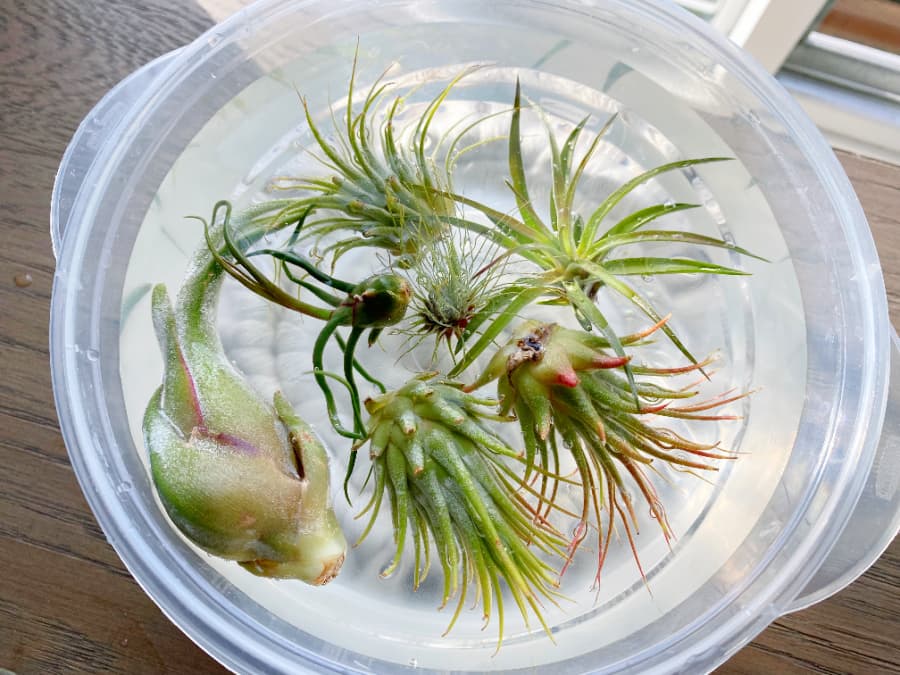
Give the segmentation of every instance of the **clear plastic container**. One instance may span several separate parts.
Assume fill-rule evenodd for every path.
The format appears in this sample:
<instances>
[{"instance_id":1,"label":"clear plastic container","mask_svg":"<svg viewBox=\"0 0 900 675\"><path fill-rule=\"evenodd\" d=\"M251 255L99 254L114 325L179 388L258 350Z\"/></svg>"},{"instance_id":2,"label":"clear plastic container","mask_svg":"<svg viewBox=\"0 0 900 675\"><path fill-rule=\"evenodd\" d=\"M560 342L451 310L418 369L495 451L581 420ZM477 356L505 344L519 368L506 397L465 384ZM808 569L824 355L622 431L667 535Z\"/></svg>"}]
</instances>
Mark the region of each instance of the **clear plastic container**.
<instances>
[{"instance_id":1,"label":"clear plastic container","mask_svg":"<svg viewBox=\"0 0 900 675\"><path fill-rule=\"evenodd\" d=\"M900 356L889 322L881 272L863 213L846 177L825 141L780 86L734 47L688 14L666 4L623 0L346 2L264 1L238 14L183 49L157 60L118 85L84 120L62 161L52 204L53 243L58 259L50 324L53 378L61 426L81 486L106 535L138 582L178 626L224 665L241 672L369 672L497 670L562 673L703 671L719 664L781 614L807 606L843 588L877 559L900 527ZM373 570L352 563L329 588L310 589L258 580L198 552L175 533L154 498L135 427L142 406L159 373L141 292L149 281L176 285L200 232L181 223L180 216L207 212L216 198L249 196L305 144L295 87L323 111L343 90L357 37L360 45L360 82L369 81L395 59L397 81L428 83L473 62L488 63L479 79L459 90L460 101L503 104L515 76L554 119L570 123L586 110L598 118L619 109L622 127L606 149L606 159L625 175L672 158L718 154L736 157L728 169L674 177L652 188L674 197L687 188L703 195L704 226L770 258L749 281L672 285L656 290L700 347L723 349L731 386L761 386L727 440L746 455L684 503L678 542L670 553L648 538L650 596L625 568L610 567L598 603L584 602L552 616L557 647L541 633L514 632L496 657L492 636L434 631L447 620L428 607L415 611L400 583L384 587L385 605L359 581ZM462 176L476 186L490 180L489 172Z\"/></svg>"}]
</instances>

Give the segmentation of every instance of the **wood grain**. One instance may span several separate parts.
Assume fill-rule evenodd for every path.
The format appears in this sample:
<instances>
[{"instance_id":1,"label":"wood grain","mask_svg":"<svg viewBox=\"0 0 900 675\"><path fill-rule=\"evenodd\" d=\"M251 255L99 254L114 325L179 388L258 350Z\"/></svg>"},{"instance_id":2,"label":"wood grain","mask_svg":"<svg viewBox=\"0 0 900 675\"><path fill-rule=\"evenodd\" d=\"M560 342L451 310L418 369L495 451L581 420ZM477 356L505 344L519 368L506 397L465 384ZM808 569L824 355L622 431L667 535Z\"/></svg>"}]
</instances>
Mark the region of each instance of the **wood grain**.
<instances>
[{"instance_id":1,"label":"wood grain","mask_svg":"<svg viewBox=\"0 0 900 675\"><path fill-rule=\"evenodd\" d=\"M201 4L172 0L1 0L0 11L0 279L0 535L0 667L22 674L60 672L186 673L223 672L220 667L170 623L132 580L106 541L82 497L58 431L48 369L47 324L54 263L48 233L50 193L56 169L69 138L91 107L114 83L152 58L187 42L213 23L203 6L219 17L242 0L202 0ZM875 566L847 590L813 608L780 619L720 669L720 673L801 672L840 673L900 672L900 546L896 542ZM840 155L870 219L882 259L895 325L900 320L900 169L850 155ZM27 273L33 278L27 287L16 286L15 277Z\"/></svg>"},{"instance_id":2,"label":"wood grain","mask_svg":"<svg viewBox=\"0 0 900 675\"><path fill-rule=\"evenodd\" d=\"M823 20L817 30L825 33L887 51L900 54L900 4L893 0L838 0Z\"/></svg>"}]
</instances>

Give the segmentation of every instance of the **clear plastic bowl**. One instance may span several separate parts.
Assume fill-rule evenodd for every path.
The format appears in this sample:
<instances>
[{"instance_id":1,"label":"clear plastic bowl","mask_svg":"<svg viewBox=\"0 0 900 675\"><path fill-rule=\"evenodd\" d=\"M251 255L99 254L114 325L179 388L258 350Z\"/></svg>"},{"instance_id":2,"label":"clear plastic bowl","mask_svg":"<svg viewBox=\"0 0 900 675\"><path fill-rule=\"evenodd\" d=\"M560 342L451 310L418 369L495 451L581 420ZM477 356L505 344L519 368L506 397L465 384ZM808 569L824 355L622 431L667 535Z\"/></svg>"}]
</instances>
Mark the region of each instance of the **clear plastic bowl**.
<instances>
[{"instance_id":1,"label":"clear plastic bowl","mask_svg":"<svg viewBox=\"0 0 900 675\"><path fill-rule=\"evenodd\" d=\"M900 528L900 359L888 316L881 272L865 218L845 175L824 139L781 87L736 48L692 16L665 3L618 0L483 2L463 0L356 2L268 0L242 11L180 51L164 56L125 80L96 106L77 131L59 169L51 211L54 249L58 258L51 317L51 362L60 425L84 493L112 545L142 587L180 628L221 663L240 672L370 672L494 670L565 673L703 671L718 665L778 616L816 602L845 586L875 561ZM763 387L746 407L745 423L728 439L746 455L722 474L687 518L675 548L654 557L648 575L653 597L612 568L601 600L553 617L556 647L541 633L515 633L495 658L491 639L435 635L427 613L391 616L389 608L354 604L358 568L325 589L304 590L235 575L233 569L199 553L176 534L155 500L134 426L147 390L159 378L154 345L141 318L141 289L148 280L177 284L198 231L164 225L187 213L206 213L216 198L250 192L304 142L295 86L326 111L329 97L341 96L358 37L363 82L397 59L397 77L428 82L475 61L490 64L486 76L460 91L463 99L494 101L518 77L553 118L571 123L586 108L599 118L617 108L623 122L607 153L624 174L683 156L726 154L737 159L728 170L684 174L654 187L672 195L689 188L702 196L707 226L772 259L748 281L665 287L666 299L681 301L676 315L702 348L723 346L732 385ZM151 365L143 376L129 369L142 358ZM385 597L405 597L395 584Z\"/></svg>"}]
</instances>

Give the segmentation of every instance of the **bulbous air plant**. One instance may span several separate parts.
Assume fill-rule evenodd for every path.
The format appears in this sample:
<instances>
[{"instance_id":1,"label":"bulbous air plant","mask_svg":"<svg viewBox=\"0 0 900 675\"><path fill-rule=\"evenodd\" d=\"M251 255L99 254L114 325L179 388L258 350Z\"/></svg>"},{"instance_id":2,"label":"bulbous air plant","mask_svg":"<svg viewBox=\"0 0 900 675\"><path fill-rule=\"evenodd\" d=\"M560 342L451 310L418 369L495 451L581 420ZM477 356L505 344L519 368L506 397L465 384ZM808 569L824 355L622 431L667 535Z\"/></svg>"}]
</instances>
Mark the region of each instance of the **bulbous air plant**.
<instances>
[{"instance_id":1,"label":"bulbous air plant","mask_svg":"<svg viewBox=\"0 0 900 675\"><path fill-rule=\"evenodd\" d=\"M328 457L323 446L282 395L275 393L274 410L245 381L225 355L214 326L215 310L223 269L206 253L202 251L179 295L178 312L173 311L164 285L154 287L152 299L154 325L164 357L164 379L147 406L142 426L155 486L169 517L184 535L209 553L239 562L245 569L260 576L299 579L317 586L328 582L339 572L346 553L346 542L330 503Z\"/></svg>"},{"instance_id":2,"label":"bulbous air plant","mask_svg":"<svg viewBox=\"0 0 900 675\"><path fill-rule=\"evenodd\" d=\"M519 328L514 339L497 352L479 378L464 391L473 391L496 379L502 416L514 412L521 426L529 467L539 460L546 476L559 475L560 452L570 452L583 491L580 521L569 549L570 560L593 524L597 530L599 547L597 583L617 519L622 523L639 568L633 532L638 526L632 501L626 486L626 474L635 483L668 543L672 535L665 512L647 472L657 460L688 470L718 470L709 460L734 459L733 454L720 450L718 446L694 442L656 425L666 417L693 420L733 420L733 416L708 413L747 394L726 394L698 403L685 402L696 395L696 391L667 389L645 379L700 370L709 360L679 368L655 368L632 365L633 383L624 375L624 367L631 359L609 352L610 344L605 338L553 324L528 321ZM556 485L543 480L540 501L553 505ZM619 339L623 346L636 344L661 327L658 323L651 330ZM557 435L563 440L564 448L559 447ZM607 512L605 528L602 514Z\"/></svg>"},{"instance_id":3,"label":"bulbous air plant","mask_svg":"<svg viewBox=\"0 0 900 675\"><path fill-rule=\"evenodd\" d=\"M387 577L398 568L411 532L415 553L414 588L428 575L430 542L434 542L444 576L443 605L458 593L459 599L447 632L457 620L470 585L474 585L477 603L480 599L486 625L495 601L499 623L498 649L502 640L504 620L502 585L504 581L527 625L529 613L533 613L550 634L541 612L541 598L556 603L557 572L538 553L564 558L566 545L562 537L538 514L525 495L531 491L521 480L521 473L505 462L521 462L520 456L484 425L486 420L497 419L486 406L495 406L497 401L480 399L449 384L428 381L429 375L422 375L397 390L366 401L369 413L368 436L375 492L360 516L371 510L370 521L360 540L365 538L375 521L386 493L390 502L396 546L394 559L382 574Z\"/></svg>"}]
</instances>

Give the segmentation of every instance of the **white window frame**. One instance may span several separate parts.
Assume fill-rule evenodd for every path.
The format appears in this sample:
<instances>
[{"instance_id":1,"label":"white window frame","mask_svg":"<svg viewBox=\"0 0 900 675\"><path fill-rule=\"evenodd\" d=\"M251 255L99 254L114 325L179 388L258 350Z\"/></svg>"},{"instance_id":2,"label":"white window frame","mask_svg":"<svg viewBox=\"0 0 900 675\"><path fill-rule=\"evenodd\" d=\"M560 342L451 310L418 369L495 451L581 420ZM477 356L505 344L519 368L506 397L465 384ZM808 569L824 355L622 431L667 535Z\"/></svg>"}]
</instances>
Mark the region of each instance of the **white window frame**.
<instances>
[{"instance_id":1,"label":"white window frame","mask_svg":"<svg viewBox=\"0 0 900 675\"><path fill-rule=\"evenodd\" d=\"M680 5L705 19L712 25L750 53L771 73L776 73L797 44L801 41L824 8L829 4L829 0L676 0Z\"/></svg>"},{"instance_id":2,"label":"white window frame","mask_svg":"<svg viewBox=\"0 0 900 675\"><path fill-rule=\"evenodd\" d=\"M748 0L728 34L730 39L750 53L772 74L778 71L827 5L829 0Z\"/></svg>"}]
</instances>

